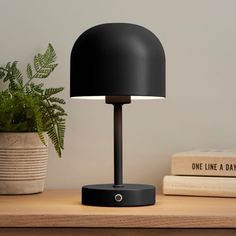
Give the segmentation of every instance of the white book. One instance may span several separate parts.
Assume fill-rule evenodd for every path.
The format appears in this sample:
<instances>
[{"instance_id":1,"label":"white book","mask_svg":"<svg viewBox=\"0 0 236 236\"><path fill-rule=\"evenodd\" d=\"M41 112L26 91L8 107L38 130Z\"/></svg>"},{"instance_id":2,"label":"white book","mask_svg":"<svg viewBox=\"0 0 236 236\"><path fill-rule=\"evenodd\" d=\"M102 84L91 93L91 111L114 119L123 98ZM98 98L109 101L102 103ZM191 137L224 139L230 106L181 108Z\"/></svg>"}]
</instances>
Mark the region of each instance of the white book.
<instances>
[{"instance_id":1,"label":"white book","mask_svg":"<svg viewBox=\"0 0 236 236\"><path fill-rule=\"evenodd\" d=\"M167 195L183 195L204 196L227 197L236 197L236 178L226 177L215 177L183 176L165 176L163 180L163 193Z\"/></svg>"},{"instance_id":2,"label":"white book","mask_svg":"<svg viewBox=\"0 0 236 236\"><path fill-rule=\"evenodd\" d=\"M171 175L183 175L206 176L221 176L236 177L236 150L216 150L206 149L204 150L200 150L177 153L172 156L171 163Z\"/></svg>"}]
</instances>

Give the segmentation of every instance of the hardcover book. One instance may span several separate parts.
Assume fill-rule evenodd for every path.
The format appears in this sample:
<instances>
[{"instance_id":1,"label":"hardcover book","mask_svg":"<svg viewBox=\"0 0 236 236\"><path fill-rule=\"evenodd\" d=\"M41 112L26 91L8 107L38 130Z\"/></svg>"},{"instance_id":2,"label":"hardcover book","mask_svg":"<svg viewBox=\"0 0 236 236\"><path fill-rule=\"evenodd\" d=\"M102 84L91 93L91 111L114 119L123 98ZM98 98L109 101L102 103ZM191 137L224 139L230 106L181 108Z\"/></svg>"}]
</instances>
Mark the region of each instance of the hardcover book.
<instances>
[{"instance_id":1,"label":"hardcover book","mask_svg":"<svg viewBox=\"0 0 236 236\"><path fill-rule=\"evenodd\" d=\"M173 175L208 176L219 176L236 177L236 150L211 150L203 150L191 151L179 153L173 155L171 161L171 174Z\"/></svg>"},{"instance_id":2,"label":"hardcover book","mask_svg":"<svg viewBox=\"0 0 236 236\"><path fill-rule=\"evenodd\" d=\"M203 196L226 197L236 197L236 178L224 177L206 177L194 176L196 177L190 176L165 176L163 180L163 193L167 195L184 195Z\"/></svg>"}]
</instances>

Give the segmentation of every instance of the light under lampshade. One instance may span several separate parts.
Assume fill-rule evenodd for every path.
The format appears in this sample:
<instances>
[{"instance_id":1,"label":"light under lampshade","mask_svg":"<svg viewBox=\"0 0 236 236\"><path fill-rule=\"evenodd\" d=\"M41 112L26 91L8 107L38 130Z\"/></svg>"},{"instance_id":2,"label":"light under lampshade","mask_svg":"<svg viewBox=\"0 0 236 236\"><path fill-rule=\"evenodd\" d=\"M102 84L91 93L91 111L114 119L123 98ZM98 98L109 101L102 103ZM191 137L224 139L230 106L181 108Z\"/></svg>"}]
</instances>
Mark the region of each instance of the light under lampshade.
<instances>
[{"instance_id":1,"label":"light under lampshade","mask_svg":"<svg viewBox=\"0 0 236 236\"><path fill-rule=\"evenodd\" d=\"M150 31L142 26L125 23L110 23L95 26L87 30L76 40L71 53L71 68L70 91L70 96L76 98L106 98L106 103L114 105L114 184L89 185L82 187L82 203L87 205L106 206L130 206L151 205L155 203L155 189L152 185L132 184L123 184L122 171L122 105L131 102L131 98L165 98L165 56L163 48L158 38Z\"/></svg>"}]
</instances>

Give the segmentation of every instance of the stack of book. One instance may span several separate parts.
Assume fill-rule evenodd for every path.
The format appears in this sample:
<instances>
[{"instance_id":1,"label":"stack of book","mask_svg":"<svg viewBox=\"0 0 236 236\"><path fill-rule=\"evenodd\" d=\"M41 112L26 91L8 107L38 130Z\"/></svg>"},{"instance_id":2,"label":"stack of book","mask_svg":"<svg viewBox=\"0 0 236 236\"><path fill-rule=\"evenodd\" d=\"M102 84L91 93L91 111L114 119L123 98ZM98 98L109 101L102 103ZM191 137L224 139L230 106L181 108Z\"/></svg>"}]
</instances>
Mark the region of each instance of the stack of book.
<instances>
[{"instance_id":1,"label":"stack of book","mask_svg":"<svg viewBox=\"0 0 236 236\"><path fill-rule=\"evenodd\" d=\"M200 150L196 151L192 151L174 154L171 161L171 176L165 176L163 180L163 193L169 195L184 195L205 196L228 197L236 197L236 150Z\"/></svg>"}]
</instances>

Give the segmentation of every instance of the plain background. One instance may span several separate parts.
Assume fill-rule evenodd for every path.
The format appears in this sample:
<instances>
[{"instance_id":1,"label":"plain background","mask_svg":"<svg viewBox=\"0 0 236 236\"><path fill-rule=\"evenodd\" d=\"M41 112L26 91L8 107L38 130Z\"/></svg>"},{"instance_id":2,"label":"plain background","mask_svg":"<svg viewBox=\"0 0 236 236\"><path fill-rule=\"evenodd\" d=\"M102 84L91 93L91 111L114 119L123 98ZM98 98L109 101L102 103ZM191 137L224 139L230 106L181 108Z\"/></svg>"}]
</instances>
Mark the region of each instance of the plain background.
<instances>
[{"instance_id":1,"label":"plain background","mask_svg":"<svg viewBox=\"0 0 236 236\"><path fill-rule=\"evenodd\" d=\"M169 174L170 168L170 158L172 154L181 151L199 148L235 148L236 129L235 125L236 115L236 1L232 0L95 0L14 0L0 0L0 59L1 65L5 65L8 61L19 60L19 66L23 70L32 59L35 53L44 51L48 43L52 43L57 53L59 65L45 84L49 87L65 86L65 90L61 95L67 101L66 108L68 115L65 142L65 149L62 159L58 159L54 149L50 146L47 188L79 188L85 184L112 182L113 175L113 111L111 105L107 105L102 101L85 101L73 100L69 99L70 54L73 44L79 35L88 28L98 24L109 22L126 22L139 24L149 29L159 37L165 49L167 64L167 96L166 100L144 101L135 101L130 105L124 106L124 173L126 182L148 183L161 186L163 176Z\"/></svg>"}]
</instances>

